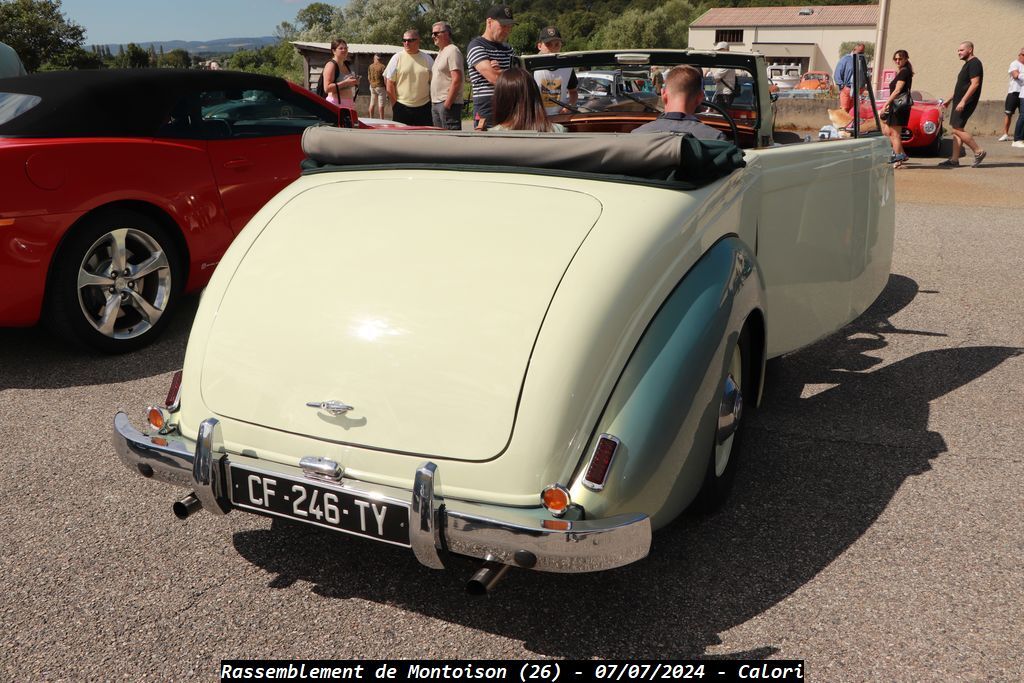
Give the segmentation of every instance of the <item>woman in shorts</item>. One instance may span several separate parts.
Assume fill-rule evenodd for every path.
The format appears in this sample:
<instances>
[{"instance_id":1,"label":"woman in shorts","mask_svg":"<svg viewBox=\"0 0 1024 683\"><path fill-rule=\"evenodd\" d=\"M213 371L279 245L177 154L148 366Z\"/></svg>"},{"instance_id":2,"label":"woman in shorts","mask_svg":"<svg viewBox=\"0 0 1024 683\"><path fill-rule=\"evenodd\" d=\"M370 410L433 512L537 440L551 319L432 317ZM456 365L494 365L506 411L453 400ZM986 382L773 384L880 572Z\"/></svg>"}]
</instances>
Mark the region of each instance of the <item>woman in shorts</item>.
<instances>
[{"instance_id":1,"label":"woman in shorts","mask_svg":"<svg viewBox=\"0 0 1024 683\"><path fill-rule=\"evenodd\" d=\"M893 59L897 69L897 73L889 84L890 94L883 107L883 133L889 136L893 149L892 162L896 168L901 167L908 157L904 150L902 142L902 130L908 125L911 107L907 107L900 109L892 109L892 102L902 93L911 93L914 73L907 50L897 50L894 54Z\"/></svg>"}]
</instances>

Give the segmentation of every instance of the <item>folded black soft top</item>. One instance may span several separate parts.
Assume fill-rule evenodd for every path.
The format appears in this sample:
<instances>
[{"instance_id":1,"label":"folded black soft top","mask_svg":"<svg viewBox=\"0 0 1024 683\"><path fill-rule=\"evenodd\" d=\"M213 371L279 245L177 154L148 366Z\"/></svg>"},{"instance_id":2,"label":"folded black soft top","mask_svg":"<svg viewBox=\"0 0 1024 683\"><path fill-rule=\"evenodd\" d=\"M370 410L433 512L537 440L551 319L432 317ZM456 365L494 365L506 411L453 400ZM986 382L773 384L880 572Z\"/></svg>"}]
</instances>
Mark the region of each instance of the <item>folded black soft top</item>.
<instances>
[{"instance_id":1,"label":"folded black soft top","mask_svg":"<svg viewBox=\"0 0 1024 683\"><path fill-rule=\"evenodd\" d=\"M123 70L91 70L42 73L0 80L0 94L9 93L38 96L42 101L29 110L0 125L0 135L22 137L68 137L155 136L175 104L184 94L206 90L241 90L258 89L283 94L291 90L284 79L258 74L218 70L127 69Z\"/></svg>"},{"instance_id":2,"label":"folded black soft top","mask_svg":"<svg viewBox=\"0 0 1024 683\"><path fill-rule=\"evenodd\" d=\"M303 134L303 150L312 162L307 169L328 165L337 167L398 166L533 168L584 174L594 174L681 182L693 187L707 184L745 165L742 151L730 142L699 140L687 134L669 133L638 134L596 133L470 132L343 129L327 127L312 127Z\"/></svg>"}]
</instances>

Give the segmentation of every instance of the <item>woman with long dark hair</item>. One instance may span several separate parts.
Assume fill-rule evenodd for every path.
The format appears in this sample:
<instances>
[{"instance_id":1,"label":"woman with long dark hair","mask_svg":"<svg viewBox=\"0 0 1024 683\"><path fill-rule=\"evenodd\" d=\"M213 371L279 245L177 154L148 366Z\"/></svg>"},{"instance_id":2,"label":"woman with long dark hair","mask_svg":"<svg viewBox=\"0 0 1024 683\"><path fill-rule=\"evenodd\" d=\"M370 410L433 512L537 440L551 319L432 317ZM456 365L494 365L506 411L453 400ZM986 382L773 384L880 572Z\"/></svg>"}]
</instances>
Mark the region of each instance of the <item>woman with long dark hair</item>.
<instances>
[{"instance_id":1,"label":"woman with long dark hair","mask_svg":"<svg viewBox=\"0 0 1024 683\"><path fill-rule=\"evenodd\" d=\"M495 121L499 123L489 130L531 130L541 132L564 132L564 127L550 122L547 117L538 86L530 73L522 68L515 67L501 71L495 84L492 107Z\"/></svg>"},{"instance_id":2,"label":"woman with long dark hair","mask_svg":"<svg viewBox=\"0 0 1024 683\"><path fill-rule=\"evenodd\" d=\"M903 129L909 121L911 106L899 107L893 107L893 102L902 94L910 98L914 72L906 50L898 50L894 53L893 60L897 68L897 72L890 84L890 94L883 107L883 133L889 136L893 150L892 160L896 168L901 167L908 157L904 150L901 137Z\"/></svg>"},{"instance_id":3,"label":"woman with long dark hair","mask_svg":"<svg viewBox=\"0 0 1024 683\"><path fill-rule=\"evenodd\" d=\"M343 107L355 109L354 99L360 78L351 71L351 63L348 59L348 43L339 38L332 41L331 45L332 59L325 65L323 75L324 90L327 92L326 99Z\"/></svg>"}]
</instances>

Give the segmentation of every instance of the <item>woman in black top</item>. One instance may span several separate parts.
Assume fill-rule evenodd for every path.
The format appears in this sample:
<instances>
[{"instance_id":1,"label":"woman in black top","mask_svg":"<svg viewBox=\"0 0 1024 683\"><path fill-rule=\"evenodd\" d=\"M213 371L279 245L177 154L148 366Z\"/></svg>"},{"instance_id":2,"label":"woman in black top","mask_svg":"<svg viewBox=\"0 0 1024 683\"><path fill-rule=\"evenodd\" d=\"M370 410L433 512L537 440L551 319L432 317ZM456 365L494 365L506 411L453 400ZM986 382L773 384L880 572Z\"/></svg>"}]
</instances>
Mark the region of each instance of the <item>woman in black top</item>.
<instances>
[{"instance_id":1,"label":"woman in black top","mask_svg":"<svg viewBox=\"0 0 1024 683\"><path fill-rule=\"evenodd\" d=\"M883 132L890 137L893 150L892 161L898 169L908 157L904 150L901 137L903 128L908 124L911 106L894 110L891 103L902 93L911 94L913 74L912 66L908 60L909 56L906 50L897 50L894 54L893 60L896 64L898 70L890 85L890 94L883 107L884 120L883 127Z\"/></svg>"}]
</instances>

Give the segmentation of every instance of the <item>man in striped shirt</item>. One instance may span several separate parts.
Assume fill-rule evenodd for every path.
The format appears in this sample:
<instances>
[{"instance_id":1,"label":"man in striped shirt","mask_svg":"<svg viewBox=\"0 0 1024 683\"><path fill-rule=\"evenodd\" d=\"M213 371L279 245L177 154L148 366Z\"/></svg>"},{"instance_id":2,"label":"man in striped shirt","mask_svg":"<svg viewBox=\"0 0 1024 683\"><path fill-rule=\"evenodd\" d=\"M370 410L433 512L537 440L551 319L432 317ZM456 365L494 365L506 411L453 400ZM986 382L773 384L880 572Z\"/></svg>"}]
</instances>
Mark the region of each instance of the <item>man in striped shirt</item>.
<instances>
[{"instance_id":1,"label":"man in striped shirt","mask_svg":"<svg viewBox=\"0 0 1024 683\"><path fill-rule=\"evenodd\" d=\"M492 100L495 82L502 71L511 67L514 57L512 49L506 42L514 22L511 8L500 5L491 8L486 19L486 25L483 35L475 38L469 43L466 59L468 73L472 87L472 99L477 130L484 130L494 125L492 109Z\"/></svg>"}]
</instances>

